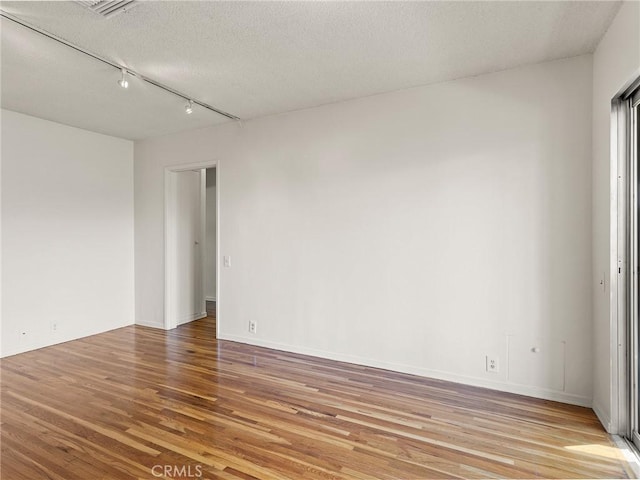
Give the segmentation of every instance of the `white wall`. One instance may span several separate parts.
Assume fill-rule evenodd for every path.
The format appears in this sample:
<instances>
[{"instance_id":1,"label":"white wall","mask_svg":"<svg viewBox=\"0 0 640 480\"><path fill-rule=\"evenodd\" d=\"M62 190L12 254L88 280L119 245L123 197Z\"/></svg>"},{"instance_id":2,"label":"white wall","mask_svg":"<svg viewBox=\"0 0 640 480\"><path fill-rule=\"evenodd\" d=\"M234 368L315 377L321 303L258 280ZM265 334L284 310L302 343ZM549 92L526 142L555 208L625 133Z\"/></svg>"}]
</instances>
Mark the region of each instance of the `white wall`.
<instances>
[{"instance_id":1,"label":"white wall","mask_svg":"<svg viewBox=\"0 0 640 480\"><path fill-rule=\"evenodd\" d=\"M163 282L163 170L167 165L218 160L220 255L231 255L232 267L221 269L219 308L220 338L345 360L588 405L591 400L591 93L591 55L553 62L248 121L241 127L234 123L135 143L136 267L136 321L162 326ZM499 357L500 373L485 372L485 354ZM257 335L248 334L248 320L258 321Z\"/></svg>"},{"instance_id":2,"label":"white wall","mask_svg":"<svg viewBox=\"0 0 640 480\"><path fill-rule=\"evenodd\" d=\"M216 296L216 256L217 252L216 223L216 172L215 168L206 169L206 215L205 254L204 265L205 271L204 275L205 287L205 295L207 300L215 300Z\"/></svg>"},{"instance_id":3,"label":"white wall","mask_svg":"<svg viewBox=\"0 0 640 480\"><path fill-rule=\"evenodd\" d=\"M611 276L617 273L610 268L611 196L610 123L611 101L623 87L640 74L640 2L625 2L600 43L594 55L593 66L593 201L593 276L592 280L594 323L594 376L593 403L594 409L607 430L618 434L618 413L612 400L617 374L617 334L616 319L611 310L611 291L609 287ZM605 281L605 289L600 283L601 279Z\"/></svg>"},{"instance_id":4,"label":"white wall","mask_svg":"<svg viewBox=\"0 0 640 480\"><path fill-rule=\"evenodd\" d=\"M2 109L2 299L2 356L10 355L132 324L134 320L133 223L133 142L81 130Z\"/></svg>"}]
</instances>

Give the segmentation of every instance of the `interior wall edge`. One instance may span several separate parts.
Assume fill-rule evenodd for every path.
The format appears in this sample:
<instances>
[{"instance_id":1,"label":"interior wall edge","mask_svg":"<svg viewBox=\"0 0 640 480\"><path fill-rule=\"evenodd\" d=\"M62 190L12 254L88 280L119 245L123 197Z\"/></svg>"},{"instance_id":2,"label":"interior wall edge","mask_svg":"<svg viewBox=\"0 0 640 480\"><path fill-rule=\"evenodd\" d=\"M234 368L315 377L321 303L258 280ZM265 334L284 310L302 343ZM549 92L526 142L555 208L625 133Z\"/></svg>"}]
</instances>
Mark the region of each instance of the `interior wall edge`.
<instances>
[{"instance_id":1,"label":"interior wall edge","mask_svg":"<svg viewBox=\"0 0 640 480\"><path fill-rule=\"evenodd\" d=\"M592 402L592 409L607 432L612 433L612 425L611 420L609 416L594 398Z\"/></svg>"}]
</instances>

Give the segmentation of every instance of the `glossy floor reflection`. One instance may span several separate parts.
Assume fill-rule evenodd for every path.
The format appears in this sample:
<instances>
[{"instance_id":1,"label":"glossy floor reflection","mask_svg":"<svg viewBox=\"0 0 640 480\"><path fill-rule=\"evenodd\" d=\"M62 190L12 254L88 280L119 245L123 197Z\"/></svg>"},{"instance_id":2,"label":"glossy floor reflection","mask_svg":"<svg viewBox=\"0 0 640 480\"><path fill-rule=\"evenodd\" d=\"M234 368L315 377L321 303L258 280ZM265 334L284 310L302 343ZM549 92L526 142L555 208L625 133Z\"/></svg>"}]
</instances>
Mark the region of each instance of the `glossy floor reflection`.
<instances>
[{"instance_id":1,"label":"glossy floor reflection","mask_svg":"<svg viewBox=\"0 0 640 480\"><path fill-rule=\"evenodd\" d=\"M4 359L2 363L2 479L152 479L160 471L167 478L218 478L235 479L258 478L325 479L329 478L410 479L457 478L627 478L626 466L590 409L349 364L216 340L214 316L169 331L133 326Z\"/></svg>"}]
</instances>

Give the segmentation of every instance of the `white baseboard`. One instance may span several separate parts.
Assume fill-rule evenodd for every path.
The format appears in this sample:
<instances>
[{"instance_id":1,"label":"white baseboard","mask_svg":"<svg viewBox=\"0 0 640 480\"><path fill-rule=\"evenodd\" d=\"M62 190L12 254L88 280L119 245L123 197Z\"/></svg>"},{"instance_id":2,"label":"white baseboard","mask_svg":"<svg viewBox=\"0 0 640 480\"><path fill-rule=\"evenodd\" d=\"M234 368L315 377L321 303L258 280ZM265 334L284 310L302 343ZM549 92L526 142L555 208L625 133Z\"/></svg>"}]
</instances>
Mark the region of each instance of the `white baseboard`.
<instances>
[{"instance_id":1,"label":"white baseboard","mask_svg":"<svg viewBox=\"0 0 640 480\"><path fill-rule=\"evenodd\" d=\"M206 296L205 299L206 301L210 301L214 302L216 301L216 297L208 296Z\"/></svg>"},{"instance_id":2,"label":"white baseboard","mask_svg":"<svg viewBox=\"0 0 640 480\"><path fill-rule=\"evenodd\" d=\"M592 408L605 430L609 433L618 433L616 432L612 432L612 424L611 419L609 415L605 413L604 409L600 405L595 402L593 402Z\"/></svg>"},{"instance_id":3,"label":"white baseboard","mask_svg":"<svg viewBox=\"0 0 640 480\"><path fill-rule=\"evenodd\" d=\"M591 407L592 401L590 397L532 386L515 384L462 375L454 373L428 369L409 365L380 361L348 354L339 353L310 348L278 343L254 338L235 335L221 334L217 337L221 340L228 340L267 348L339 361L415 375L501 391L586 407Z\"/></svg>"},{"instance_id":4,"label":"white baseboard","mask_svg":"<svg viewBox=\"0 0 640 480\"><path fill-rule=\"evenodd\" d=\"M3 358L56 345L97 335L122 328L134 325L134 322L117 325L113 325L106 328L100 328L95 330L83 332L79 334L75 333L71 334L63 335L58 331L58 336L53 333L43 338L42 337L34 340L23 343L17 343L8 348L2 348L0 354L0 358Z\"/></svg>"},{"instance_id":5,"label":"white baseboard","mask_svg":"<svg viewBox=\"0 0 640 480\"><path fill-rule=\"evenodd\" d=\"M185 317L182 319L178 321L177 325L182 325L199 319L207 317L207 312L205 311L206 312L195 313Z\"/></svg>"},{"instance_id":6,"label":"white baseboard","mask_svg":"<svg viewBox=\"0 0 640 480\"><path fill-rule=\"evenodd\" d=\"M164 329L164 323L148 322L147 322L143 320L136 320L135 325L154 328L163 329Z\"/></svg>"},{"instance_id":7,"label":"white baseboard","mask_svg":"<svg viewBox=\"0 0 640 480\"><path fill-rule=\"evenodd\" d=\"M63 339L49 339L45 342L32 343L21 345L14 345L9 348L3 348L0 354L0 358L4 358L32 351L41 349L75 340L81 339L95 334L91 334L73 338ZM103 332L97 332L100 333L105 333Z\"/></svg>"}]
</instances>

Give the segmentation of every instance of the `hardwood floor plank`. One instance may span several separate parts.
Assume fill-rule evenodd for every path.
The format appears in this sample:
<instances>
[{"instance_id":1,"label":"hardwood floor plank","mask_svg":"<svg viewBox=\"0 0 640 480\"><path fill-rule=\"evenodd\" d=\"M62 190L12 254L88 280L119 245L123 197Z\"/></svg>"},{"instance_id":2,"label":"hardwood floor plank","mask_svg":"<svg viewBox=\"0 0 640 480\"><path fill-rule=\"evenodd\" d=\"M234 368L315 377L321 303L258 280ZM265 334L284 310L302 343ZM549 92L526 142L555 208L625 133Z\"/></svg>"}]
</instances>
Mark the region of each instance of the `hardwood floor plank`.
<instances>
[{"instance_id":1,"label":"hardwood floor plank","mask_svg":"<svg viewBox=\"0 0 640 480\"><path fill-rule=\"evenodd\" d=\"M216 340L214 306L208 306L210 316L167 332L144 327L132 326L1 360L1 466L3 479L153 479L152 469L165 466L202 469L202 478L245 479L392 479L479 478L628 478L628 467L590 409L361 366Z\"/></svg>"}]
</instances>

